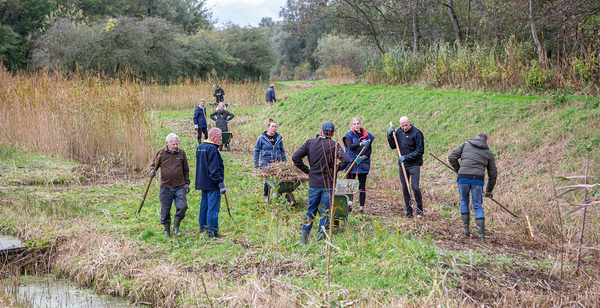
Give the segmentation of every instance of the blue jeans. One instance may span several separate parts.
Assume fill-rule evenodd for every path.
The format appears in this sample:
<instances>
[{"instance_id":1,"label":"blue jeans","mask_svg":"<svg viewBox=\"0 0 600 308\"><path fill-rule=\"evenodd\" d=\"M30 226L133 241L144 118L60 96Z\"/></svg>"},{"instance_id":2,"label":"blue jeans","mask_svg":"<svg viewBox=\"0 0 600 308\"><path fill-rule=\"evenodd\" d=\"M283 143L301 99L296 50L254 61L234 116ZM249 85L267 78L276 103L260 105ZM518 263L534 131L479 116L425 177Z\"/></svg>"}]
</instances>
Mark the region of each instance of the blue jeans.
<instances>
[{"instance_id":1,"label":"blue jeans","mask_svg":"<svg viewBox=\"0 0 600 308\"><path fill-rule=\"evenodd\" d=\"M219 237L218 232L218 217L220 210L220 205L221 199L220 190L202 190L201 204L200 205L199 220L200 232L206 231L209 237Z\"/></svg>"},{"instance_id":2,"label":"blue jeans","mask_svg":"<svg viewBox=\"0 0 600 308\"><path fill-rule=\"evenodd\" d=\"M323 227L327 230L329 227L329 212L330 198L332 195L333 190L331 188L309 187L308 205L308 209L305 218L304 218L302 230L309 232L311 231L313 222L318 211L320 211L321 216L322 216L319 222L319 227L318 232L323 232Z\"/></svg>"},{"instance_id":3,"label":"blue jeans","mask_svg":"<svg viewBox=\"0 0 600 308\"><path fill-rule=\"evenodd\" d=\"M475 213L475 219L484 219L484 212L482 207L483 195L483 185L472 184L458 183L458 188L460 196L460 206L461 214L466 214L470 213L469 204L469 195L471 194L472 199L473 209Z\"/></svg>"},{"instance_id":4,"label":"blue jeans","mask_svg":"<svg viewBox=\"0 0 600 308\"><path fill-rule=\"evenodd\" d=\"M175 188L169 188L161 186L159 192L159 198L161 205L161 224L171 223L171 216L170 212L172 203L174 202L176 208L176 212L175 216L180 219L180 221L184 219L186 212L188 208L184 186L182 186Z\"/></svg>"}]
</instances>

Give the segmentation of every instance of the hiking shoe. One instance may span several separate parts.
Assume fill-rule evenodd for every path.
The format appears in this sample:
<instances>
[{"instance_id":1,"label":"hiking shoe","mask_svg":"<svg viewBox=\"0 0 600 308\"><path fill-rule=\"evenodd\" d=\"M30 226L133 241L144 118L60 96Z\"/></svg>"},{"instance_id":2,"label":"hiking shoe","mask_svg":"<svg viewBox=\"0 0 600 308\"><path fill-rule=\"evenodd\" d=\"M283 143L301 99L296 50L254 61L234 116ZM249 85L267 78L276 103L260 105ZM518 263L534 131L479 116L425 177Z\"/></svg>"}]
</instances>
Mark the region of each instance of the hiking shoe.
<instances>
[{"instance_id":1,"label":"hiking shoe","mask_svg":"<svg viewBox=\"0 0 600 308\"><path fill-rule=\"evenodd\" d=\"M360 214L364 214L364 211L363 210L359 210L358 213Z\"/></svg>"},{"instance_id":2,"label":"hiking shoe","mask_svg":"<svg viewBox=\"0 0 600 308\"><path fill-rule=\"evenodd\" d=\"M413 216L413 215L411 212L410 214L406 214L405 217L406 218L412 218Z\"/></svg>"},{"instance_id":3,"label":"hiking shoe","mask_svg":"<svg viewBox=\"0 0 600 308\"><path fill-rule=\"evenodd\" d=\"M423 214L417 214L416 217L418 218L422 218L423 216Z\"/></svg>"}]
</instances>

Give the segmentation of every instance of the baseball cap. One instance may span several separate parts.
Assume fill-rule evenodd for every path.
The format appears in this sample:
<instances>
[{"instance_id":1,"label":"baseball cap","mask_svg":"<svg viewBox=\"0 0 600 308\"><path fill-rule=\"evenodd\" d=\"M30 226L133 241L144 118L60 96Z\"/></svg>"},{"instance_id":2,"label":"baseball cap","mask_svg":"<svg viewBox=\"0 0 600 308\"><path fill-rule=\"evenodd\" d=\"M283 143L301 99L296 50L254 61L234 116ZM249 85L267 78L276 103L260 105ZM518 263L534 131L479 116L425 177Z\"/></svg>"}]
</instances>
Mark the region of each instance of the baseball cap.
<instances>
[{"instance_id":1,"label":"baseball cap","mask_svg":"<svg viewBox=\"0 0 600 308\"><path fill-rule=\"evenodd\" d=\"M335 130L334 124L330 122L325 122L322 127L323 134L324 133L329 134L333 134Z\"/></svg>"}]
</instances>

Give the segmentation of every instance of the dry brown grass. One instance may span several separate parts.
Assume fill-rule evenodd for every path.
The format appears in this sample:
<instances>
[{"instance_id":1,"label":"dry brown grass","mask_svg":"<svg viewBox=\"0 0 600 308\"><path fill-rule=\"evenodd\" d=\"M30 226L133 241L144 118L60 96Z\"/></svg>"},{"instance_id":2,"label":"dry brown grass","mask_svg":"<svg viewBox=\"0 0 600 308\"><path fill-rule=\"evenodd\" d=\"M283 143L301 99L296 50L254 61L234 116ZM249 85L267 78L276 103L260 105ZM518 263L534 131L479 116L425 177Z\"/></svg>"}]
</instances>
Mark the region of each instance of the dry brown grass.
<instances>
[{"instance_id":1,"label":"dry brown grass","mask_svg":"<svg viewBox=\"0 0 600 308\"><path fill-rule=\"evenodd\" d=\"M343 67L339 65L333 65L327 69L326 75L328 80L328 85L354 84L356 79L355 75L350 68Z\"/></svg>"},{"instance_id":2,"label":"dry brown grass","mask_svg":"<svg viewBox=\"0 0 600 308\"><path fill-rule=\"evenodd\" d=\"M266 104L265 97L265 92L269 85L259 80L244 80L243 82L228 80L227 79L218 81L212 80L207 81L199 79L184 79L180 83L168 86L154 85L149 85L144 88L145 94L152 108L167 109L193 109L198 103L200 99L204 99L209 103L215 103L215 99L213 95L216 83L225 91L224 102L230 104L235 104L239 106L254 105L261 105ZM208 106L207 110L215 109L215 107Z\"/></svg>"},{"instance_id":3,"label":"dry brown grass","mask_svg":"<svg viewBox=\"0 0 600 308\"><path fill-rule=\"evenodd\" d=\"M152 134L147 122L141 87L134 83L105 80L98 77L86 77L74 75L64 78L60 72L41 72L26 74L20 72L10 73L3 66L0 70L0 142L12 146L25 150L52 154L86 163L107 163L112 165L141 166L146 164L151 152Z\"/></svg>"}]
</instances>

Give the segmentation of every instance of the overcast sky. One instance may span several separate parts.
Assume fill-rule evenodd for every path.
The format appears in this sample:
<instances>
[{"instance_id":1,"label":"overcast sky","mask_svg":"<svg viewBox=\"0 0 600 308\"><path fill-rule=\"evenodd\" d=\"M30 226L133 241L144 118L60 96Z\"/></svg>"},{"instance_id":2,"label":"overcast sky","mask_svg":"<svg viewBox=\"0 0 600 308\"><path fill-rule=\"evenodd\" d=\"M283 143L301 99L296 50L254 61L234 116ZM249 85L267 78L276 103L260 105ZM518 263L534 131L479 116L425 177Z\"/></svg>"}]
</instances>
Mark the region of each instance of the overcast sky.
<instances>
[{"instance_id":1,"label":"overcast sky","mask_svg":"<svg viewBox=\"0 0 600 308\"><path fill-rule=\"evenodd\" d=\"M243 27L249 25L256 27L263 17L272 17L274 21L281 20L278 15L281 8L286 5L286 0L207 0L207 6L213 13L213 19L218 19L217 27L222 27L225 22L230 21Z\"/></svg>"}]
</instances>

